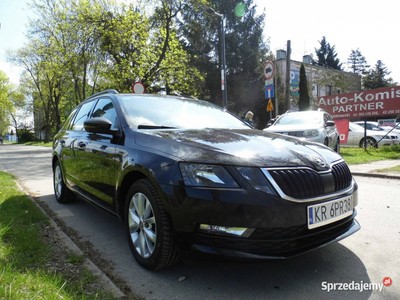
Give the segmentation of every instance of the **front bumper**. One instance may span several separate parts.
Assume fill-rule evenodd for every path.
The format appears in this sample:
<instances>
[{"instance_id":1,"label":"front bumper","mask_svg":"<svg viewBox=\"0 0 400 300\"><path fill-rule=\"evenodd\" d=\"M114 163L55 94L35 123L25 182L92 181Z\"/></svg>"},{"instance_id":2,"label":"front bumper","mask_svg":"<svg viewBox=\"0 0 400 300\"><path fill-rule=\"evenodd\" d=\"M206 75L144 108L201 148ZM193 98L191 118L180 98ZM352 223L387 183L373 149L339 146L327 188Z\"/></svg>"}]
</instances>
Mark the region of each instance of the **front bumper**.
<instances>
[{"instance_id":1,"label":"front bumper","mask_svg":"<svg viewBox=\"0 0 400 300\"><path fill-rule=\"evenodd\" d=\"M274 196L249 188L232 190L192 188L164 186L163 190L167 193L170 206L168 210L170 214L174 230L174 239L181 250L181 255L185 257L194 255L192 253L251 259L280 259L292 257L340 240L358 231L360 226L355 219L357 209L354 209L353 214L341 220L313 229L308 229L307 206L314 204L321 203L347 196L354 195L354 205L357 205L357 186L353 184L351 189L347 189L341 193L333 193L321 198L315 198L313 202L306 201L291 201L278 196ZM219 226L251 228L256 229L249 235L228 236L223 234L209 232L200 229L200 224L207 224Z\"/></svg>"},{"instance_id":2,"label":"front bumper","mask_svg":"<svg viewBox=\"0 0 400 300\"><path fill-rule=\"evenodd\" d=\"M220 255L233 258L254 259L284 259L303 254L343 239L358 231L361 227L354 218L356 211L352 216L334 223L315 230L308 230L306 226L302 226L270 230L256 230L255 234L248 239L236 238L230 238L199 233L196 234L195 242L192 247L191 250L210 255Z\"/></svg>"}]
</instances>

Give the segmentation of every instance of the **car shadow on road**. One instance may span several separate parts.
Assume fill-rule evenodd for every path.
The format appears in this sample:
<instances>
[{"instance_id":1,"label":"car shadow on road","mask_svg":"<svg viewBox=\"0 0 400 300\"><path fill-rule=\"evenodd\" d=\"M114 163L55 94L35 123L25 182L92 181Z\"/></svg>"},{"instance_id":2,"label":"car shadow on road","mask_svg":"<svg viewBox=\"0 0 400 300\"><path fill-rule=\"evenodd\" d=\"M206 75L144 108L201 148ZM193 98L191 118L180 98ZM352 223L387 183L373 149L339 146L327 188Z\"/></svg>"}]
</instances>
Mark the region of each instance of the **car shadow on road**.
<instances>
[{"instance_id":1,"label":"car shadow on road","mask_svg":"<svg viewBox=\"0 0 400 300\"><path fill-rule=\"evenodd\" d=\"M363 263L353 252L339 243L335 243L301 256L284 260L274 260L251 262L221 261L193 261L185 262L174 268L153 274L154 277L161 277L173 286L186 285L186 289L193 291L194 296L190 299L197 299L195 291L199 289L199 283L209 291L218 295L223 295L231 299L253 299L282 298L286 299L335 298L368 299L371 295L372 291L327 291L328 283L370 283L370 279ZM184 283L178 282L176 278L181 278L184 276Z\"/></svg>"},{"instance_id":2,"label":"car shadow on road","mask_svg":"<svg viewBox=\"0 0 400 300\"><path fill-rule=\"evenodd\" d=\"M106 267L105 273L118 277L124 281L131 291L144 297L148 296L152 299L263 299L269 298L300 299L320 298L333 299L349 298L354 299L368 299L373 293L369 290L327 291L328 284L341 283L371 283L366 268L357 255L340 243L334 243L304 255L285 260L271 260L251 262L246 262L219 260L185 260L176 266L160 271L148 271L139 266L133 258L129 250L124 234L120 232L123 228L120 221L81 200L67 205L55 204L54 195L41 196L41 201L50 203L53 210L63 213L62 218L70 218L64 211L72 211L71 219L77 210L83 214L78 217L87 220L86 226L91 227L107 241L108 245L116 245L119 250L118 258L112 258L107 265L103 262L111 257L102 257L100 268ZM76 236L74 240L84 241L89 238ZM104 249L108 247L99 246ZM110 265L114 271L109 269Z\"/></svg>"}]
</instances>

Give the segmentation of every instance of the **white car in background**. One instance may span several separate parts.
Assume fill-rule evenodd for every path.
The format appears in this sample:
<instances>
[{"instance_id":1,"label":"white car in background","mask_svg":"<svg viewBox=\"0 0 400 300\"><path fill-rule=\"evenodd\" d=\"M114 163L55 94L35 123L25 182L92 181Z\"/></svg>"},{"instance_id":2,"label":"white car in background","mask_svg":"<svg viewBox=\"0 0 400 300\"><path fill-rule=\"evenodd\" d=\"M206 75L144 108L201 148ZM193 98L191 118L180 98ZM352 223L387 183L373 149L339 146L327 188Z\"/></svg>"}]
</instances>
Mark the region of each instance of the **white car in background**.
<instances>
[{"instance_id":1,"label":"white car in background","mask_svg":"<svg viewBox=\"0 0 400 300\"><path fill-rule=\"evenodd\" d=\"M280 116L274 124L264 129L264 130L291 136L326 145L338 153L340 152L340 142L339 133L334 122L329 114L321 109L317 111L307 111L289 112Z\"/></svg>"},{"instance_id":2,"label":"white car in background","mask_svg":"<svg viewBox=\"0 0 400 300\"><path fill-rule=\"evenodd\" d=\"M398 136L394 135L389 135L384 131L366 130L366 131L366 135L365 139L368 147L377 147L395 145L393 144L399 144ZM353 146L364 147L364 134L365 130L364 127L350 121L349 125L349 129L347 143L341 143L342 146Z\"/></svg>"},{"instance_id":3,"label":"white car in background","mask_svg":"<svg viewBox=\"0 0 400 300\"><path fill-rule=\"evenodd\" d=\"M381 131L390 132L390 135L397 135L397 136L400 141L400 127L399 129L389 126L378 126L378 122L368 121L366 123L366 127L368 130ZM363 127L364 127L365 123L364 121L356 121L358 122L353 122L355 123Z\"/></svg>"}]
</instances>

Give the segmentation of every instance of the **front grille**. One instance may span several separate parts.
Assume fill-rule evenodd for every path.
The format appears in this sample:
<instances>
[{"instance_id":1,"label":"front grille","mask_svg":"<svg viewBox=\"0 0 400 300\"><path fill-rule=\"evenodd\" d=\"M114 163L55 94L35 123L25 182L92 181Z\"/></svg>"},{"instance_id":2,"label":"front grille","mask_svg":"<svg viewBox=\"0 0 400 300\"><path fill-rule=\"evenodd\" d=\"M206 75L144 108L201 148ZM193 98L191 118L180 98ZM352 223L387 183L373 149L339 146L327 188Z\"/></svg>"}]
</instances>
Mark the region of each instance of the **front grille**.
<instances>
[{"instance_id":1,"label":"front grille","mask_svg":"<svg viewBox=\"0 0 400 300\"><path fill-rule=\"evenodd\" d=\"M329 226L325 226L319 230L310 230L303 228L299 231L297 233L293 232L289 236L285 234L281 236L279 234L272 236L264 231L257 230L249 239L237 238L226 238L219 236L215 236L208 234L203 234L197 233L195 239L195 243L215 247L245 252L255 254L277 256L289 256L297 254L322 245L348 231L352 226L354 221L352 216Z\"/></svg>"},{"instance_id":2,"label":"front grille","mask_svg":"<svg viewBox=\"0 0 400 300\"><path fill-rule=\"evenodd\" d=\"M294 131L292 132L278 132L278 133L291 136L298 137L304 137L303 131Z\"/></svg>"},{"instance_id":3,"label":"front grille","mask_svg":"<svg viewBox=\"0 0 400 300\"><path fill-rule=\"evenodd\" d=\"M351 184L352 180L352 176L350 170L344 161L333 165L332 164L331 173L326 173L322 175L316 171L311 169L303 169L299 168L276 170L269 170L269 172L276 183L285 195L298 199L311 198L338 191L348 188Z\"/></svg>"},{"instance_id":4,"label":"front grille","mask_svg":"<svg viewBox=\"0 0 400 300\"><path fill-rule=\"evenodd\" d=\"M341 162L332 166L332 174L334 178L335 184L335 191L338 191L346 188L349 187L352 181L352 176L350 170L348 166L345 162Z\"/></svg>"},{"instance_id":5,"label":"front grille","mask_svg":"<svg viewBox=\"0 0 400 300\"><path fill-rule=\"evenodd\" d=\"M269 171L271 175L275 181L285 194L291 197L296 198L309 198L318 196L324 194L324 188L323 183L320 176L316 171L309 169L286 169L282 170L273 170Z\"/></svg>"}]
</instances>

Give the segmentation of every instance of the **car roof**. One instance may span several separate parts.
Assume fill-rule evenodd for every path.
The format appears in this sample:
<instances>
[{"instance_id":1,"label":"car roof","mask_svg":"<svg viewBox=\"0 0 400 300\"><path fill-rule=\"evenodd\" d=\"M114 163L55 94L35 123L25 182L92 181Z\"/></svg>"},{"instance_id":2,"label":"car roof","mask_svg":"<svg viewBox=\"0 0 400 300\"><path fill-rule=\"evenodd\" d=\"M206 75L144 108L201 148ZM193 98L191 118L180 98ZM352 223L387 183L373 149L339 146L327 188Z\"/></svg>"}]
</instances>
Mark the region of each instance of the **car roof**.
<instances>
[{"instance_id":1,"label":"car roof","mask_svg":"<svg viewBox=\"0 0 400 300\"><path fill-rule=\"evenodd\" d=\"M179 99L183 99L187 100L190 99L194 101L202 101L192 96L184 95L170 95L150 94L145 94L125 93L119 93L117 90L113 89L108 89L92 95L82 101L82 103L87 102L97 97L104 95L108 95L108 96L112 95L119 96L127 96L127 95L135 97L149 97Z\"/></svg>"}]
</instances>

